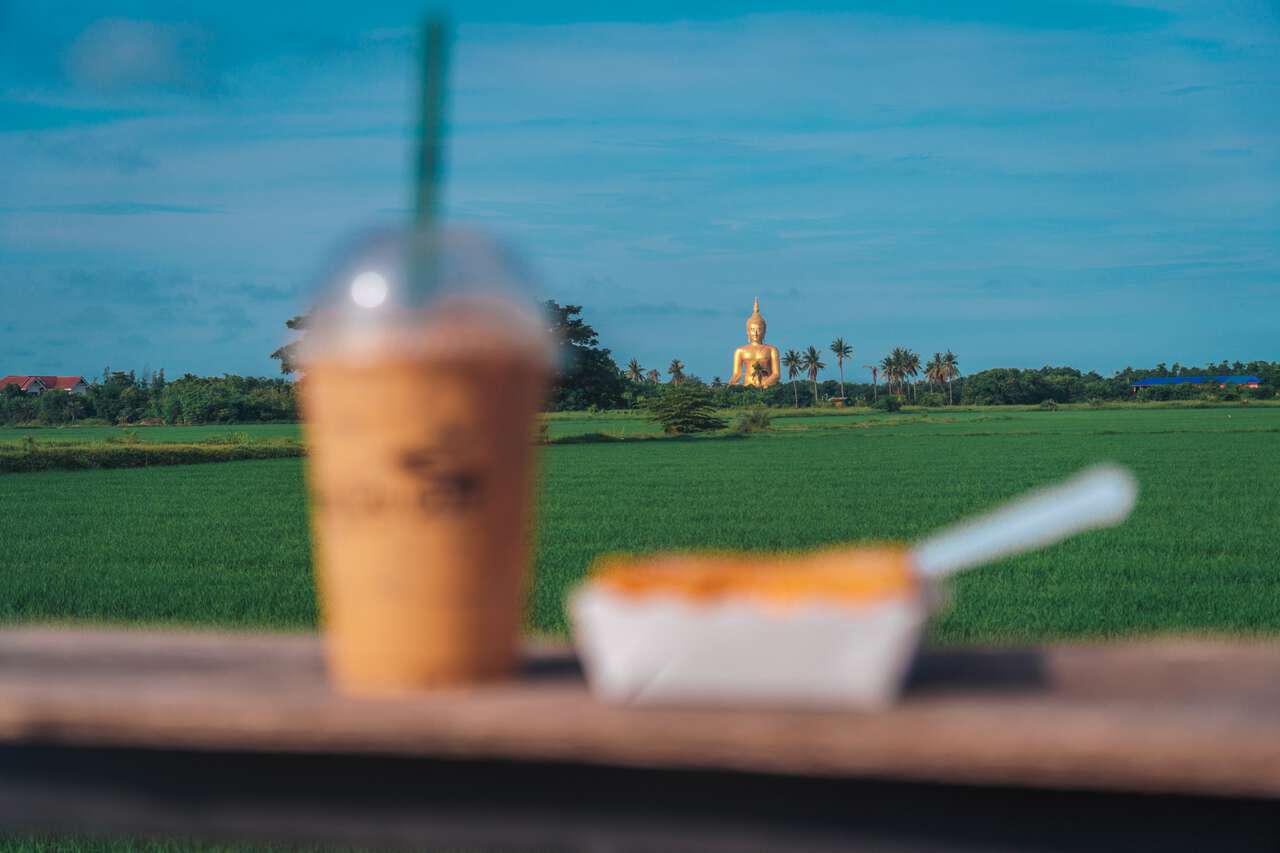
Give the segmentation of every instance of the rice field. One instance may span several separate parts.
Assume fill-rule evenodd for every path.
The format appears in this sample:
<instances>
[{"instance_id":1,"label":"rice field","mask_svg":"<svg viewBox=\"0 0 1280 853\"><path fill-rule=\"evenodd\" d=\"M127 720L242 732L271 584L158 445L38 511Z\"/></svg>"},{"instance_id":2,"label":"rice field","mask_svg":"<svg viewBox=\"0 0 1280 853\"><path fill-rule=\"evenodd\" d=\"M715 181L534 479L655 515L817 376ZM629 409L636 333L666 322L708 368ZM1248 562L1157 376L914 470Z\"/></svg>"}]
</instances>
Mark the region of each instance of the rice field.
<instances>
[{"instance_id":1,"label":"rice field","mask_svg":"<svg viewBox=\"0 0 1280 853\"><path fill-rule=\"evenodd\" d=\"M998 409L881 415L859 412L776 418L771 433L672 440L624 440L653 430L641 417L600 415L552 418L551 428L610 434L622 441L547 446L543 451L538 552L527 615L531 631L563 633L563 598L600 552L702 547L791 550L839 542L913 538L1097 460L1116 460L1134 468L1144 488L1138 508L1129 524L972 572L954 584L952 607L933 627L938 642L1012 643L1071 637L1113 637L1152 633L1255 633L1280 631L1280 408L1238 406L1214 408L1118 408L1041 411ZM0 475L0 578L0 622L80 621L305 630L315 625L301 459L277 459L208 465ZM185 441L195 427L152 427L141 438L165 440L164 430L178 430Z\"/></svg>"},{"instance_id":2,"label":"rice field","mask_svg":"<svg viewBox=\"0 0 1280 853\"><path fill-rule=\"evenodd\" d=\"M300 425L292 423L257 423L235 425L215 424L192 426L132 426L126 427L91 425L73 425L57 427L18 427L0 426L0 444L11 443L29 439L39 442L58 442L79 443L114 440L171 443L193 443L231 435L241 435L251 439L297 438L301 435Z\"/></svg>"}]
</instances>

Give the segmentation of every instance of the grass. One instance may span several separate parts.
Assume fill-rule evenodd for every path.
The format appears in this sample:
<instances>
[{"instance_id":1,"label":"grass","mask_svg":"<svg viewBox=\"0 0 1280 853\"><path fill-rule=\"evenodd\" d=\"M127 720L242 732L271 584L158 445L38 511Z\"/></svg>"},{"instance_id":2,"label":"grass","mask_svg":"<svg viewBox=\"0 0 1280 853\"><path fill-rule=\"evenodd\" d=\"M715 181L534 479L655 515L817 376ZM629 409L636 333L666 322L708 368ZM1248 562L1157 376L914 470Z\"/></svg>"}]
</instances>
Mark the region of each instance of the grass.
<instances>
[{"instance_id":1,"label":"grass","mask_svg":"<svg viewBox=\"0 0 1280 853\"><path fill-rule=\"evenodd\" d=\"M1071 637L1112 637L1155 632L1274 632L1280 629L1280 489L1280 408L1234 407L942 411L881 416L856 410L819 417L774 417L772 432L758 435L555 445L545 448L536 578L530 597L529 626L536 631L564 632L563 599L595 555L606 551L709 547L787 550L853 540L911 539L1099 459L1114 459L1134 468L1145 490L1129 524L967 574L955 583L953 606L933 627L939 642L1012 643ZM0 475L0 542L0 620L10 622L51 619L303 629L315 625L301 459L276 459L202 466ZM644 426L638 417L564 418L595 433Z\"/></svg>"},{"instance_id":2,"label":"grass","mask_svg":"<svg viewBox=\"0 0 1280 853\"><path fill-rule=\"evenodd\" d=\"M232 435L224 438L209 438L200 443L184 443L125 441L70 442L64 441L39 442L31 439L13 444L0 444L0 473L109 468L126 468L162 465L179 465L257 459L297 457L304 455L305 449L297 440L287 438L249 439Z\"/></svg>"},{"instance_id":3,"label":"grass","mask_svg":"<svg viewBox=\"0 0 1280 853\"><path fill-rule=\"evenodd\" d=\"M103 426L18 427L0 426L0 444L12 444L28 437L42 443L55 441L77 443L83 443L133 437L142 442L179 443L193 443L241 432L253 440L262 439L300 438L301 430L299 424L283 423L263 424L239 424L233 425L217 424L194 426L137 426L125 427Z\"/></svg>"},{"instance_id":4,"label":"grass","mask_svg":"<svg viewBox=\"0 0 1280 853\"><path fill-rule=\"evenodd\" d=\"M954 606L934 627L937 640L951 642L1020 642L1062 637L1111 636L1150 632L1250 632L1280 630L1280 544L1270 532L1279 516L1280 410L1066 411L918 417L909 415L828 419L788 433L778 418L774 433L737 441L648 442L552 448L533 619L537 626L561 629L559 597L579 576L586 557L595 551L708 546L787 550L849 540L910 539L1099 459L1115 459L1133 467L1145 487L1142 501L1130 524L967 574L955 585Z\"/></svg>"},{"instance_id":5,"label":"grass","mask_svg":"<svg viewBox=\"0 0 1280 853\"><path fill-rule=\"evenodd\" d=\"M6 543L0 569L9 582L0 594L0 619L84 619L120 622L159 622L300 628L315 621L300 459L283 459L157 468L0 475L0 497L11 510L0 523Z\"/></svg>"},{"instance_id":6,"label":"grass","mask_svg":"<svg viewBox=\"0 0 1280 853\"><path fill-rule=\"evenodd\" d=\"M232 433L242 433L252 441L279 439L301 439L302 425L286 423L179 426L136 426L124 427L108 426L16 427L0 426L0 447L15 445L29 438L41 443L62 442L79 444L129 438L144 443L196 443ZM603 432L617 435L656 434L661 431L640 412L613 412L597 415L574 412L547 415L548 437L552 439L595 432Z\"/></svg>"},{"instance_id":7,"label":"grass","mask_svg":"<svg viewBox=\"0 0 1280 853\"><path fill-rule=\"evenodd\" d=\"M127 438L146 443L195 443L235 433L242 434L252 441L272 439L302 439L302 429L298 423L179 426L104 426L18 427L0 426L0 447L16 444L27 437L42 443L55 441L77 443ZM776 425L804 426L809 425L862 422L887 417L1007 418L1038 409L1034 406L966 407L957 406L943 409L907 407L901 415L887 416L867 408L782 408L768 410ZM545 415L550 440L593 433L619 438L640 435L659 435L661 431L642 410L598 412L558 412ZM1247 406L1190 401L1161 403L1107 403L1103 409L1094 409L1084 404L1063 405L1060 414L1082 413L1101 414L1128 412L1149 413L1166 410L1229 411L1261 411L1280 408L1280 401L1254 401ZM729 420L739 413L730 411Z\"/></svg>"}]
</instances>

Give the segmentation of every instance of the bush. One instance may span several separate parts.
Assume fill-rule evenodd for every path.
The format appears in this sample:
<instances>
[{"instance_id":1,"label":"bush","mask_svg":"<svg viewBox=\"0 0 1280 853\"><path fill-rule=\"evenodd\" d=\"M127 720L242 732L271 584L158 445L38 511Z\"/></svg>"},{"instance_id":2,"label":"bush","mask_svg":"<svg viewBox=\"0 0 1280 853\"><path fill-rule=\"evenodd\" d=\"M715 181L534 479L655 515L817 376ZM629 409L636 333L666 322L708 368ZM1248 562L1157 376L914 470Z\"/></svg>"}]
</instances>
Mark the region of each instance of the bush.
<instances>
[{"instance_id":1,"label":"bush","mask_svg":"<svg viewBox=\"0 0 1280 853\"><path fill-rule=\"evenodd\" d=\"M568 435L549 440L545 443L555 445L572 444L614 443L626 440L626 436L617 432L605 432L595 431L587 433Z\"/></svg>"},{"instance_id":2,"label":"bush","mask_svg":"<svg viewBox=\"0 0 1280 853\"><path fill-rule=\"evenodd\" d=\"M247 444L252 442L253 440L248 433L241 431L229 432L209 436L197 443L208 445L221 446L231 446Z\"/></svg>"},{"instance_id":3,"label":"bush","mask_svg":"<svg viewBox=\"0 0 1280 853\"><path fill-rule=\"evenodd\" d=\"M688 434L723 429L726 425L724 420L716 416L710 390L704 385L694 383L668 384L661 394L652 399L648 405L652 420L662 425L664 432L671 434Z\"/></svg>"},{"instance_id":4,"label":"bush","mask_svg":"<svg viewBox=\"0 0 1280 853\"><path fill-rule=\"evenodd\" d=\"M930 392L920 396L919 400L919 404L926 407L935 408L946 406L946 397L942 394L938 392Z\"/></svg>"},{"instance_id":5,"label":"bush","mask_svg":"<svg viewBox=\"0 0 1280 853\"><path fill-rule=\"evenodd\" d=\"M732 427L734 433L750 433L767 431L771 430L771 415L764 408L756 408L741 413L736 419Z\"/></svg>"},{"instance_id":6,"label":"bush","mask_svg":"<svg viewBox=\"0 0 1280 853\"><path fill-rule=\"evenodd\" d=\"M1038 406L1039 411L1057 411L1059 408L1059 404L1055 401L1051 399L1044 399Z\"/></svg>"},{"instance_id":7,"label":"bush","mask_svg":"<svg viewBox=\"0 0 1280 853\"><path fill-rule=\"evenodd\" d=\"M58 442L37 444L24 442L22 446L0 446L0 473L83 469L143 467L157 465L193 464L255 459L298 457L305 455L304 447L291 440L250 444L228 445L153 443L113 443L77 444Z\"/></svg>"},{"instance_id":8,"label":"bush","mask_svg":"<svg viewBox=\"0 0 1280 853\"><path fill-rule=\"evenodd\" d=\"M899 412L902 408L902 401L896 396L886 395L881 397L873 404L873 408L879 411L890 413Z\"/></svg>"}]
</instances>

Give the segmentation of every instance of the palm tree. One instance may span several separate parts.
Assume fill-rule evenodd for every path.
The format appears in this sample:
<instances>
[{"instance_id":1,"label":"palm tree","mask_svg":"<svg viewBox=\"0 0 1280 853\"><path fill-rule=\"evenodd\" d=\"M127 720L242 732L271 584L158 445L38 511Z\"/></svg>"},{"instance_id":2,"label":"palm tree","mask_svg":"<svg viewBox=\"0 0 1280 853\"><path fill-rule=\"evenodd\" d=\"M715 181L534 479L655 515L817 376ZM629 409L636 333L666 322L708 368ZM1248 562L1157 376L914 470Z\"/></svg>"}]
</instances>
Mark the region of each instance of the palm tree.
<instances>
[{"instance_id":1,"label":"palm tree","mask_svg":"<svg viewBox=\"0 0 1280 853\"><path fill-rule=\"evenodd\" d=\"M879 366L874 364L865 364L864 367L871 370L873 381L873 403L878 402L878 382Z\"/></svg>"},{"instance_id":2,"label":"palm tree","mask_svg":"<svg viewBox=\"0 0 1280 853\"><path fill-rule=\"evenodd\" d=\"M909 377L913 380L911 387L911 394L913 401L915 398L915 378L919 373L921 365L920 359L918 354L908 349L904 351L902 359L902 365L904 377Z\"/></svg>"},{"instance_id":3,"label":"palm tree","mask_svg":"<svg viewBox=\"0 0 1280 853\"><path fill-rule=\"evenodd\" d=\"M894 394L894 385L899 379L899 373L897 357L898 355L898 349L892 353L884 357L880 364L881 371L884 373L888 387L888 391L890 395Z\"/></svg>"},{"instance_id":4,"label":"palm tree","mask_svg":"<svg viewBox=\"0 0 1280 853\"><path fill-rule=\"evenodd\" d=\"M817 348L811 345L807 349L802 358L802 367L807 373L810 380L813 384L813 405L817 407L818 399L817 378L820 370L824 369L826 366L821 360L821 353Z\"/></svg>"},{"instance_id":5,"label":"palm tree","mask_svg":"<svg viewBox=\"0 0 1280 853\"><path fill-rule=\"evenodd\" d=\"M659 371L655 369L650 369L646 375L646 378L648 382L656 384L660 381L660 375Z\"/></svg>"},{"instance_id":6,"label":"palm tree","mask_svg":"<svg viewBox=\"0 0 1280 853\"><path fill-rule=\"evenodd\" d=\"M752 367L752 372L758 386L762 383L763 379L769 375L769 369L763 362L755 361Z\"/></svg>"},{"instance_id":7,"label":"palm tree","mask_svg":"<svg viewBox=\"0 0 1280 853\"><path fill-rule=\"evenodd\" d=\"M843 366L843 361L847 358L851 358L854 349L844 341L842 337L838 337L830 344L830 350L836 355L840 374L841 398L845 397Z\"/></svg>"},{"instance_id":8,"label":"palm tree","mask_svg":"<svg viewBox=\"0 0 1280 853\"><path fill-rule=\"evenodd\" d=\"M940 388L945 381L943 359L941 352L936 352L925 366L925 377L928 382L930 391L932 391L935 384Z\"/></svg>"},{"instance_id":9,"label":"palm tree","mask_svg":"<svg viewBox=\"0 0 1280 853\"><path fill-rule=\"evenodd\" d=\"M644 369L639 363L637 359L632 358L626 367L625 375L629 380L637 383L643 381L644 377Z\"/></svg>"},{"instance_id":10,"label":"palm tree","mask_svg":"<svg viewBox=\"0 0 1280 853\"><path fill-rule=\"evenodd\" d=\"M958 359L952 351L949 350L943 355L942 360L945 370L945 375L948 388L948 401L949 405L953 404L952 387L952 380L960 375L958 368Z\"/></svg>"},{"instance_id":11,"label":"palm tree","mask_svg":"<svg viewBox=\"0 0 1280 853\"><path fill-rule=\"evenodd\" d=\"M782 365L787 368L789 380L793 383L793 394L795 398L795 406L798 407L798 394L795 381L802 371L804 367L803 358L800 353L790 348L784 355L782 359Z\"/></svg>"},{"instance_id":12,"label":"palm tree","mask_svg":"<svg viewBox=\"0 0 1280 853\"><path fill-rule=\"evenodd\" d=\"M671 383L678 385L683 381L684 377L683 369L685 365L678 359L673 359L666 372L671 376Z\"/></svg>"}]
</instances>

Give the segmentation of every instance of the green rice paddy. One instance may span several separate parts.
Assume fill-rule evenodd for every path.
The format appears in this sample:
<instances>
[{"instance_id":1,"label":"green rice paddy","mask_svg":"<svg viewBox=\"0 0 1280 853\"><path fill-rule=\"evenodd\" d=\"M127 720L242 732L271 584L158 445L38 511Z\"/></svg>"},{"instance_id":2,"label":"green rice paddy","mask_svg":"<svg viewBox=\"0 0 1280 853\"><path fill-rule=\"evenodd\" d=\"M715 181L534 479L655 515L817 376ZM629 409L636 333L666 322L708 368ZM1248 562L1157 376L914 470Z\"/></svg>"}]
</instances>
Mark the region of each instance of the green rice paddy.
<instances>
[{"instance_id":1,"label":"green rice paddy","mask_svg":"<svg viewBox=\"0 0 1280 853\"><path fill-rule=\"evenodd\" d=\"M934 626L940 642L1010 643L1072 637L1113 637L1151 633L1251 633L1280 631L1280 408L1238 406L1213 408L1104 408L1044 412L1000 408L891 415L850 412L818 417L776 417L770 434L625 441L653 431L641 417L604 415L552 418L551 436L596 432L625 440L548 446L544 449L538 556L527 614L532 631L565 632L563 598L600 552L702 547L790 550L848 541L913 538L1100 459L1132 466L1144 488L1138 508L1128 524L966 574L954 585L953 606ZM301 459L278 459L207 465L0 475L0 578L0 620L170 624L301 630L315 625ZM141 440L190 441L195 430L297 435L293 425L246 427L153 427L137 431ZM109 428L28 431L42 441L54 434Z\"/></svg>"},{"instance_id":2,"label":"green rice paddy","mask_svg":"<svg viewBox=\"0 0 1280 853\"><path fill-rule=\"evenodd\" d=\"M289 423L265 423L265 424L177 426L134 426L126 427L104 426L14 427L0 426L0 444L18 442L28 438L40 442L65 442L76 443L113 440L132 440L168 443L191 443L232 435L241 435L254 439L295 438L301 435L300 425Z\"/></svg>"}]
</instances>

